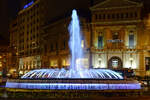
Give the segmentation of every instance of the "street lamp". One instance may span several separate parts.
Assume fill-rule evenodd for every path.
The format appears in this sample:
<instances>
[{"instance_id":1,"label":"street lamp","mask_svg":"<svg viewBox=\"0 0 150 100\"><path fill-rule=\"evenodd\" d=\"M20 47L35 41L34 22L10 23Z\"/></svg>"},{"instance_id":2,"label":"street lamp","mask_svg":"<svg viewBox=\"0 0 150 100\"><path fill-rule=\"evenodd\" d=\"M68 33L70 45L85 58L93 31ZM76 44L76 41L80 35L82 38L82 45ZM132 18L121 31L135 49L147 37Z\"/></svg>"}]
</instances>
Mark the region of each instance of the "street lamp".
<instances>
[{"instance_id":1,"label":"street lamp","mask_svg":"<svg viewBox=\"0 0 150 100\"><path fill-rule=\"evenodd\" d=\"M99 67L101 67L101 63L102 59L101 57L99 58L98 59L99 63Z\"/></svg>"},{"instance_id":2,"label":"street lamp","mask_svg":"<svg viewBox=\"0 0 150 100\"><path fill-rule=\"evenodd\" d=\"M132 57L129 59L131 63L131 67L132 69L132 64L134 59Z\"/></svg>"}]
</instances>

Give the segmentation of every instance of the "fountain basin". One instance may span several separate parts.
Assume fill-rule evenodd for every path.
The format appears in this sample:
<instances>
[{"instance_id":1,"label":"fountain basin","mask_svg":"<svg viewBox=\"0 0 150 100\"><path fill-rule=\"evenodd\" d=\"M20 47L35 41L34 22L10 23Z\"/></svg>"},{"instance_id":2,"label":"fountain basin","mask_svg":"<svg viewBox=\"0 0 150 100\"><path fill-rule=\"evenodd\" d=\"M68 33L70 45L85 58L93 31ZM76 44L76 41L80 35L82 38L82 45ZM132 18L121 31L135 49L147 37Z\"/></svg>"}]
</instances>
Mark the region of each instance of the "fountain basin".
<instances>
[{"instance_id":1,"label":"fountain basin","mask_svg":"<svg viewBox=\"0 0 150 100\"><path fill-rule=\"evenodd\" d=\"M21 79L19 80L8 80L6 84L6 88L24 89L31 89L48 90L137 90L142 88L138 82L139 81L131 80L110 80L94 79L56 79L46 80L48 79L42 80L31 80Z\"/></svg>"},{"instance_id":2,"label":"fountain basin","mask_svg":"<svg viewBox=\"0 0 150 100\"><path fill-rule=\"evenodd\" d=\"M26 89L31 89L50 90L124 90L141 89L141 87L138 81L132 80L126 80L118 73L114 71L107 69L89 69L81 70L77 72L72 71L74 70L56 69L36 69L38 70L33 70L27 73L20 78L22 79L14 80L8 80L6 83L6 88Z\"/></svg>"}]
</instances>

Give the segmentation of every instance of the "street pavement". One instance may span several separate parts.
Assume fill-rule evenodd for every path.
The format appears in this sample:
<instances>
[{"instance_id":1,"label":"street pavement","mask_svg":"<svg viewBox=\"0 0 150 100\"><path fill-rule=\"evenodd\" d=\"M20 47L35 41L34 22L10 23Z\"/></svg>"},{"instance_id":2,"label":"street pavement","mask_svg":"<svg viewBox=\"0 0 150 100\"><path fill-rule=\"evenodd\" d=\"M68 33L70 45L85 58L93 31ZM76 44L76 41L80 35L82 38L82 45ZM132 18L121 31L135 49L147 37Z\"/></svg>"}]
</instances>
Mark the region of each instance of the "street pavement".
<instances>
[{"instance_id":1,"label":"street pavement","mask_svg":"<svg viewBox=\"0 0 150 100\"><path fill-rule=\"evenodd\" d=\"M24 98L20 99L5 99L7 98L3 99L1 98L0 100L2 99L3 100L150 100L150 96L146 96L148 97L100 97L96 98L98 97L94 98L71 98L73 99L69 98L71 99L67 98L56 98L42 99L22 99Z\"/></svg>"}]
</instances>

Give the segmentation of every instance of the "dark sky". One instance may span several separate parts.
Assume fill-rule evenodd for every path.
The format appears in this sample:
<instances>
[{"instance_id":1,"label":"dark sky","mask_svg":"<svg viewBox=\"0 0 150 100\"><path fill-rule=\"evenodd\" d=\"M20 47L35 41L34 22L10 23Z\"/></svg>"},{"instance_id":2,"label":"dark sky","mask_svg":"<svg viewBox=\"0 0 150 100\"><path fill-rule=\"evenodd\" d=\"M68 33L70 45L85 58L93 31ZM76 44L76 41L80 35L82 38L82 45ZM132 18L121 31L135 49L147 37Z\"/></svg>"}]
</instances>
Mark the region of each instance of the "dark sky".
<instances>
[{"instance_id":1,"label":"dark sky","mask_svg":"<svg viewBox=\"0 0 150 100\"><path fill-rule=\"evenodd\" d=\"M8 25L10 24L8 24L11 18L13 18L16 14L18 10L19 6L19 0L0 0L0 37L2 34L2 37L6 38L4 39L9 39L8 34Z\"/></svg>"}]
</instances>

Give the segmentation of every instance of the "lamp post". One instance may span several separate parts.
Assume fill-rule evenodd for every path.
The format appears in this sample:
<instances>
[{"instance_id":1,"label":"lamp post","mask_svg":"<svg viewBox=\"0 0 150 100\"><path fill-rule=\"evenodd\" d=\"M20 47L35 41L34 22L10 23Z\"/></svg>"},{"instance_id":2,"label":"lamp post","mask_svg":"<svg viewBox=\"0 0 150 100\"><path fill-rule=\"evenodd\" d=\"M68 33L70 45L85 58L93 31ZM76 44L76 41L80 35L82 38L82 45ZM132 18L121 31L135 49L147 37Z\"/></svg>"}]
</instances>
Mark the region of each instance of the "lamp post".
<instances>
[{"instance_id":1,"label":"lamp post","mask_svg":"<svg viewBox=\"0 0 150 100\"><path fill-rule=\"evenodd\" d=\"M131 67L132 69L132 64L134 59L132 57L129 59L131 63Z\"/></svg>"},{"instance_id":2,"label":"lamp post","mask_svg":"<svg viewBox=\"0 0 150 100\"><path fill-rule=\"evenodd\" d=\"M99 63L99 67L101 67L101 61L102 61L101 57L99 58L98 59Z\"/></svg>"}]
</instances>

